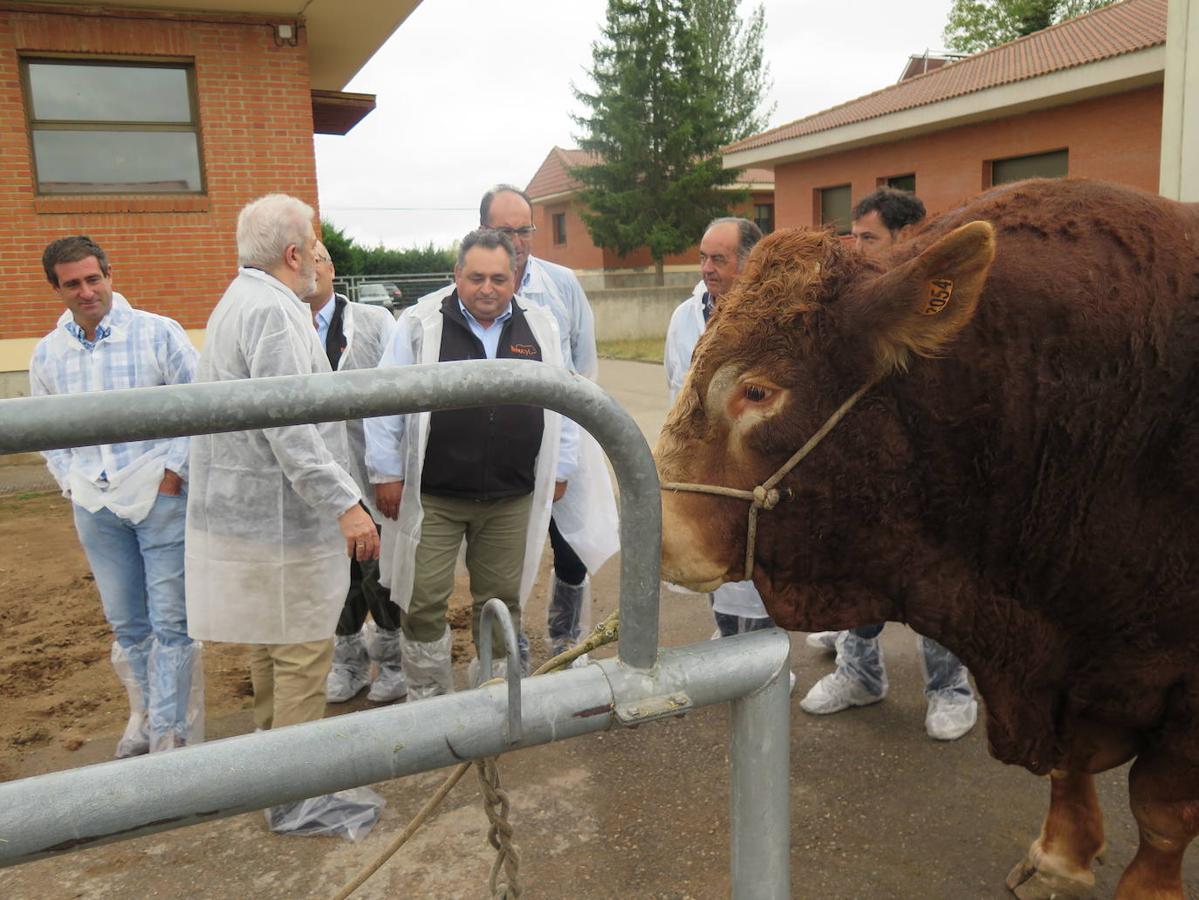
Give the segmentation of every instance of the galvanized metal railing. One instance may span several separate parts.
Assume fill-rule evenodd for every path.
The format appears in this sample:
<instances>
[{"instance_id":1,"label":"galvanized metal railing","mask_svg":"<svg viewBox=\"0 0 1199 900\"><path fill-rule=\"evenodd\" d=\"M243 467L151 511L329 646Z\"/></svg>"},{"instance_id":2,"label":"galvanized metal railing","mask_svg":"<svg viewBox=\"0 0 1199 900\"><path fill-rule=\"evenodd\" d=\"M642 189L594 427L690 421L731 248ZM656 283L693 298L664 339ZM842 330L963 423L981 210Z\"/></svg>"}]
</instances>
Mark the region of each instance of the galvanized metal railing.
<instances>
[{"instance_id":1,"label":"galvanized metal railing","mask_svg":"<svg viewBox=\"0 0 1199 900\"><path fill-rule=\"evenodd\" d=\"M788 638L779 632L763 632L659 652L657 645L661 514L656 470L645 439L627 412L590 381L542 364L523 361L478 361L0 401L0 454L158 437L221 432L508 402L546 407L567 415L595 436L607 453L621 489L620 657L521 682L521 739L508 741L507 689L502 685L130 759L0 784L0 866L218 818L604 729L676 716L701 705L732 702L732 880L735 897L788 897L789 804L786 783L789 757Z\"/></svg>"}]
</instances>

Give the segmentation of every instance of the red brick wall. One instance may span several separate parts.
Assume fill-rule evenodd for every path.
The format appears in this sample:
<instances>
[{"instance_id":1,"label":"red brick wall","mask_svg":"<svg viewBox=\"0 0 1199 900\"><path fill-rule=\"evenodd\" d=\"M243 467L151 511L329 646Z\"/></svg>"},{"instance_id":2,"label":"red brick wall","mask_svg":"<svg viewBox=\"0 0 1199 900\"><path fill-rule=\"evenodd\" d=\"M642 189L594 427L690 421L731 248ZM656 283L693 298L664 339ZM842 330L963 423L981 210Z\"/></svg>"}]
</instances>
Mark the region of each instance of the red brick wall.
<instances>
[{"instance_id":1,"label":"red brick wall","mask_svg":"<svg viewBox=\"0 0 1199 900\"><path fill-rule=\"evenodd\" d=\"M907 139L775 166L777 227L812 226L819 222L819 188L851 183L853 203L877 188L880 178L915 172L917 193L931 214L945 211L991 186L985 182L985 161L1068 148L1068 176L1116 181L1156 193L1158 189L1163 88L1156 86L989 122L969 125Z\"/></svg>"},{"instance_id":2,"label":"red brick wall","mask_svg":"<svg viewBox=\"0 0 1199 900\"><path fill-rule=\"evenodd\" d=\"M5 287L0 318L0 339L38 336L49 331L63 308L46 283L39 259L47 242L69 233L87 233L105 248L113 265L114 286L135 306L170 316L188 328L201 328L236 271L235 223L240 207L253 198L274 191L288 192L315 206L317 195L307 53L303 38L297 47L276 46L272 27L264 23L183 21L146 14L135 18L10 12L0 10L0 114L9 125L0 132L0 274ZM207 191L205 195L144 195L125 197L36 197L17 53L58 52L186 57L194 60Z\"/></svg>"},{"instance_id":3,"label":"red brick wall","mask_svg":"<svg viewBox=\"0 0 1199 900\"><path fill-rule=\"evenodd\" d=\"M603 267L603 254L591 241L586 226L579 213L580 204L576 201L566 199L547 203L535 203L533 207L534 222L538 229L533 238L533 255L575 269L598 269ZM553 216L560 213L566 213L566 244L554 244Z\"/></svg>"},{"instance_id":4,"label":"red brick wall","mask_svg":"<svg viewBox=\"0 0 1199 900\"><path fill-rule=\"evenodd\" d=\"M576 269L601 269L614 270L654 266L648 250L640 249L624 257L610 250L601 250L594 245L579 212L580 204L575 198L547 203L535 202L533 206L533 220L538 229L533 242L533 255ZM667 256L664 265L698 266L698 239L696 244L683 253ZM773 195L768 192L754 192L749 200L731 214L752 218L754 203L771 203ZM553 243L553 214L566 212L567 243L559 245Z\"/></svg>"}]
</instances>

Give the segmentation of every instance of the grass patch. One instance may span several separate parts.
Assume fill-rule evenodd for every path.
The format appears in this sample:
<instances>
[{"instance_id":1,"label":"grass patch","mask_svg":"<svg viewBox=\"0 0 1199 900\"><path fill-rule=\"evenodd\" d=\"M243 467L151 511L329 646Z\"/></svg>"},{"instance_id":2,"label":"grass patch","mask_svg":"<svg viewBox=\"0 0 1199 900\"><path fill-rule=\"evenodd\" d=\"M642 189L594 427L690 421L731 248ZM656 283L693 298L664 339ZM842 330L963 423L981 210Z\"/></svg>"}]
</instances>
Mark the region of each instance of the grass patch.
<instances>
[{"instance_id":1,"label":"grass patch","mask_svg":"<svg viewBox=\"0 0 1199 900\"><path fill-rule=\"evenodd\" d=\"M661 364L663 360L664 348L664 338L660 337L644 338L599 341L597 345L598 355L603 358L643 361Z\"/></svg>"}]
</instances>

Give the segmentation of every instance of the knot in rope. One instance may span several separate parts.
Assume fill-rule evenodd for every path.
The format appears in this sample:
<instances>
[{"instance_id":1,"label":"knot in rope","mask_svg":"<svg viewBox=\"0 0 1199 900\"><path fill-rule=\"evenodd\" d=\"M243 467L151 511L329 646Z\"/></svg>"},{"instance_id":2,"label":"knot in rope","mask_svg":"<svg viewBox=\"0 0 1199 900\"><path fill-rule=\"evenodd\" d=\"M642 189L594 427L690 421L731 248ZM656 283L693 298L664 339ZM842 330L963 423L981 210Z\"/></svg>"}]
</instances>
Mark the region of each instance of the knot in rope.
<instances>
[{"instance_id":1,"label":"knot in rope","mask_svg":"<svg viewBox=\"0 0 1199 900\"><path fill-rule=\"evenodd\" d=\"M753 490L753 505L758 508L768 510L775 509L781 498L780 491L776 488L767 489L764 485L758 485Z\"/></svg>"}]
</instances>

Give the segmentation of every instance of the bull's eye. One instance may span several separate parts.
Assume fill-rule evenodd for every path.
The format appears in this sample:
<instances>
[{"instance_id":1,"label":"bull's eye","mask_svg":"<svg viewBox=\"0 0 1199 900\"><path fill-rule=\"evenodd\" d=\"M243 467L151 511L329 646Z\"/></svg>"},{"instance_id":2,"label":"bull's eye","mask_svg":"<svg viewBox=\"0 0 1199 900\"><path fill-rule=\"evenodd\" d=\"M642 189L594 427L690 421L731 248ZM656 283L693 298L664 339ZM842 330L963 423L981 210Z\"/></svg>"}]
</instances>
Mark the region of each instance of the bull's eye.
<instances>
[{"instance_id":1,"label":"bull's eye","mask_svg":"<svg viewBox=\"0 0 1199 900\"><path fill-rule=\"evenodd\" d=\"M769 389L755 384L746 384L744 387L744 394L747 399L752 402L762 402L769 398L773 392Z\"/></svg>"}]
</instances>

